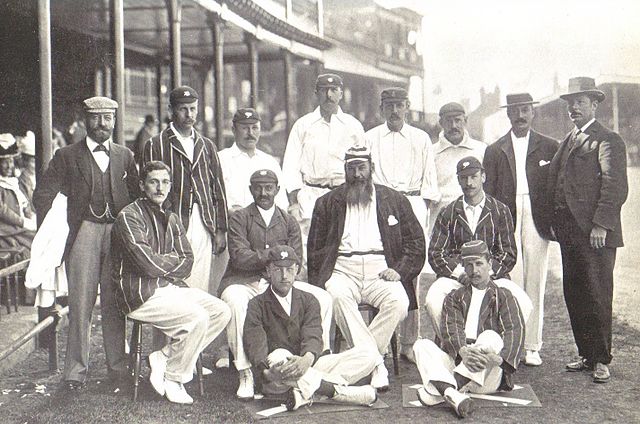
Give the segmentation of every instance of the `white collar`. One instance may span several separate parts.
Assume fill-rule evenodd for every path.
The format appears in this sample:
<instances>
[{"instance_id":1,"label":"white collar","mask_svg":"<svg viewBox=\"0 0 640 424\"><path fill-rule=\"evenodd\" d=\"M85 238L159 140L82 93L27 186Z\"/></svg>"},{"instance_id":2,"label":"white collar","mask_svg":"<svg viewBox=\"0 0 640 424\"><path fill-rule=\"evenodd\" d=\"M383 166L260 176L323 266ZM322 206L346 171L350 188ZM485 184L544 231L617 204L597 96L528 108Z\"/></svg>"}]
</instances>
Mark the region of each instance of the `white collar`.
<instances>
[{"instance_id":1,"label":"white collar","mask_svg":"<svg viewBox=\"0 0 640 424\"><path fill-rule=\"evenodd\" d=\"M171 128L173 132L179 140L188 140L195 141L195 132L194 128L191 129L191 133L190 135L186 137L181 135L181 134L175 127L173 123L174 122L170 122L170 128Z\"/></svg>"},{"instance_id":2,"label":"white collar","mask_svg":"<svg viewBox=\"0 0 640 424\"><path fill-rule=\"evenodd\" d=\"M265 210L256 204L255 206L262 217L266 225L269 226L275 212L275 201L274 204L270 209Z\"/></svg>"},{"instance_id":3,"label":"white collar","mask_svg":"<svg viewBox=\"0 0 640 424\"><path fill-rule=\"evenodd\" d=\"M590 119L585 125L580 128L579 130L584 133L590 125L594 122L595 122L595 118Z\"/></svg>"},{"instance_id":4,"label":"white collar","mask_svg":"<svg viewBox=\"0 0 640 424\"><path fill-rule=\"evenodd\" d=\"M89 136L87 134L86 139L86 144L90 151L93 153L94 149L100 144L95 141ZM111 138L109 138L109 139L102 143L102 145L107 149L105 150L110 151L110 146Z\"/></svg>"},{"instance_id":5,"label":"white collar","mask_svg":"<svg viewBox=\"0 0 640 424\"><path fill-rule=\"evenodd\" d=\"M292 301L292 290L293 288L290 289L286 296L283 296L285 297L279 295L275 292L270 284L269 288L272 292L285 311L289 316L291 315Z\"/></svg>"},{"instance_id":6,"label":"white collar","mask_svg":"<svg viewBox=\"0 0 640 424\"><path fill-rule=\"evenodd\" d=\"M528 142L529 140L530 135L530 131L527 131L527 132L524 137L517 137L513 131L512 129L510 132L510 134L512 141L519 140L524 140Z\"/></svg>"},{"instance_id":7,"label":"white collar","mask_svg":"<svg viewBox=\"0 0 640 424\"><path fill-rule=\"evenodd\" d=\"M398 131L394 131L390 130L387 124L387 122L381 125L383 125L383 136L386 136L392 133L398 133L404 137L405 138L409 138L408 129L408 124L404 121L402 128Z\"/></svg>"},{"instance_id":8,"label":"white collar","mask_svg":"<svg viewBox=\"0 0 640 424\"><path fill-rule=\"evenodd\" d=\"M478 208L481 210L484 208L485 203L486 199L486 195L483 195L483 199L476 205L475 206L468 204L465 200L464 195L462 198L463 205L463 209L467 210L467 207Z\"/></svg>"},{"instance_id":9,"label":"white collar","mask_svg":"<svg viewBox=\"0 0 640 424\"><path fill-rule=\"evenodd\" d=\"M235 142L229 147L231 155L234 157L242 156L243 155L252 158L248 153L242 150L238 147L237 142L233 141ZM259 149L255 148L255 153L253 157L257 156L262 153Z\"/></svg>"},{"instance_id":10,"label":"white collar","mask_svg":"<svg viewBox=\"0 0 640 424\"><path fill-rule=\"evenodd\" d=\"M339 120L344 123L345 122L344 115L347 115L342 110L340 106L338 106L337 113L332 115L334 116ZM324 120L320 111L320 106L317 106L315 110L311 113L314 115L314 121L323 120Z\"/></svg>"},{"instance_id":11,"label":"white collar","mask_svg":"<svg viewBox=\"0 0 640 424\"><path fill-rule=\"evenodd\" d=\"M441 152L449 148L464 148L470 150L474 148L468 144L469 137L468 132L465 128L462 141L459 144L455 145L448 140L444 135L443 131L440 132L439 137L439 147L437 153Z\"/></svg>"}]
</instances>

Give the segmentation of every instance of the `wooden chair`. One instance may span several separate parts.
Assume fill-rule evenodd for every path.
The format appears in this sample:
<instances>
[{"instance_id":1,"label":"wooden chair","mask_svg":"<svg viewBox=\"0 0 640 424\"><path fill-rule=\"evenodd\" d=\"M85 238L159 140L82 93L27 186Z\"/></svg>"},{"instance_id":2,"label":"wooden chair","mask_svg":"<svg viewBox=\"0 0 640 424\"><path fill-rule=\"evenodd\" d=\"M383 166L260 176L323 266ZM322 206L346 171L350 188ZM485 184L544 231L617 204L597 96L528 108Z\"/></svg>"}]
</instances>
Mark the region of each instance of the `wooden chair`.
<instances>
[{"instance_id":1,"label":"wooden chair","mask_svg":"<svg viewBox=\"0 0 640 424\"><path fill-rule=\"evenodd\" d=\"M20 271L16 271L11 275L7 275L6 277L0 278L0 302L2 298L2 287L6 288L6 305L7 314L11 314L11 304L13 303L14 310L18 313L18 299L20 275ZM0 269L3 269L21 261L25 257L26 249L22 247L10 247L8 248L0 248Z\"/></svg>"},{"instance_id":2,"label":"wooden chair","mask_svg":"<svg viewBox=\"0 0 640 424\"><path fill-rule=\"evenodd\" d=\"M394 371L394 375L398 376L399 374L398 348L397 343L397 335L394 329L390 342L392 350L393 365ZM380 310L370 305L366 304L359 304L357 309L361 312L367 312L369 316L369 321L373 320ZM336 325L335 329L334 342L334 347L335 353L339 353L340 351L342 335L339 326Z\"/></svg>"},{"instance_id":3,"label":"wooden chair","mask_svg":"<svg viewBox=\"0 0 640 424\"><path fill-rule=\"evenodd\" d=\"M133 325L130 348L130 368L133 378L133 402L137 401L142 357L142 326L145 324L151 325L151 324L131 319ZM196 367L200 396L204 396L204 382L202 366L202 355L200 355L196 363Z\"/></svg>"}]
</instances>

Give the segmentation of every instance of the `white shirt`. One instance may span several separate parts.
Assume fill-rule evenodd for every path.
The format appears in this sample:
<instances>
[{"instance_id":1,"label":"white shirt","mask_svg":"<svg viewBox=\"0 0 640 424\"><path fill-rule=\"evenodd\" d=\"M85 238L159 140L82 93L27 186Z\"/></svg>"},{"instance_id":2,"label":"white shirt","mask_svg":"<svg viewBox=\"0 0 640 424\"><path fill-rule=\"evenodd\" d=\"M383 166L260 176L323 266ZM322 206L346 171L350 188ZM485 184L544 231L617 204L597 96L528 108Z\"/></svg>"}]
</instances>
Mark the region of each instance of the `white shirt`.
<instances>
[{"instance_id":1,"label":"white shirt","mask_svg":"<svg viewBox=\"0 0 640 424\"><path fill-rule=\"evenodd\" d=\"M279 295L275 292L271 286L270 285L270 289L289 317L291 314L292 290L289 290L289 291L286 296L283 297Z\"/></svg>"},{"instance_id":2,"label":"white shirt","mask_svg":"<svg viewBox=\"0 0 640 424\"><path fill-rule=\"evenodd\" d=\"M245 207L249 205L254 201L249 189L249 184L250 176L256 171L263 169L268 169L274 172L278 178L279 184L281 188L275 199L275 204L286 210L289 205L285 190L282 183L283 179L282 171L278 162L274 157L256 148L254 156L250 156L239 148L235 142L233 145L228 148L219 151L218 156L220 161L225 187L228 208L236 206Z\"/></svg>"},{"instance_id":3,"label":"white shirt","mask_svg":"<svg viewBox=\"0 0 640 424\"><path fill-rule=\"evenodd\" d=\"M365 139L371 150L372 160L375 165L375 171L373 177L375 183L384 185L404 193L418 191L422 198L436 201L439 197L437 176L432 145L428 133L404 123L400 131L391 131L385 122L365 133Z\"/></svg>"},{"instance_id":4,"label":"white shirt","mask_svg":"<svg viewBox=\"0 0 640 424\"><path fill-rule=\"evenodd\" d=\"M442 208L463 194L457 179L456 170L457 163L463 158L467 156L474 156L481 162L482 162L487 145L480 141L470 138L466 130L463 139L458 145L451 144L444 136L443 133L440 134L438 142L433 145L439 190L441 195L439 201Z\"/></svg>"},{"instance_id":5,"label":"white shirt","mask_svg":"<svg viewBox=\"0 0 640 424\"><path fill-rule=\"evenodd\" d=\"M267 227L268 227L274 214L275 210L275 205L271 207L272 208L266 210L261 208L260 206L256 205L257 208L263 220Z\"/></svg>"},{"instance_id":6,"label":"white shirt","mask_svg":"<svg viewBox=\"0 0 640 424\"><path fill-rule=\"evenodd\" d=\"M483 209L486 201L486 197L484 197L478 204L474 206L467 203L463 197L462 201L465 214L468 223L472 233L475 233L476 228Z\"/></svg>"},{"instance_id":7,"label":"white shirt","mask_svg":"<svg viewBox=\"0 0 640 424\"><path fill-rule=\"evenodd\" d=\"M195 142L194 137L194 132L192 128L191 133L188 137L182 136L174 126L172 121L170 126L176 137L180 142L190 162L193 162L194 146Z\"/></svg>"},{"instance_id":8,"label":"white shirt","mask_svg":"<svg viewBox=\"0 0 640 424\"><path fill-rule=\"evenodd\" d=\"M486 293L487 289L482 290L472 287L472 294L468 311L465 323L465 334L468 339L477 339L477 333L482 303Z\"/></svg>"},{"instance_id":9,"label":"white shirt","mask_svg":"<svg viewBox=\"0 0 640 424\"><path fill-rule=\"evenodd\" d=\"M96 152L94 150L99 144L88 136L86 138L86 144L99 168L100 168L103 173L107 170L110 160L109 154L110 150L110 146L111 138L101 144L107 149L107 153L100 151Z\"/></svg>"},{"instance_id":10,"label":"white shirt","mask_svg":"<svg viewBox=\"0 0 640 424\"><path fill-rule=\"evenodd\" d=\"M529 194L529 190L526 172L526 159L530 136L530 131L523 137L517 137L512 130L510 134L515 157L516 191L516 195Z\"/></svg>"},{"instance_id":11,"label":"white shirt","mask_svg":"<svg viewBox=\"0 0 640 424\"><path fill-rule=\"evenodd\" d=\"M585 125L580 128L581 133L582 132L586 132L587 128L594 122L595 122L595 118L590 119Z\"/></svg>"},{"instance_id":12,"label":"white shirt","mask_svg":"<svg viewBox=\"0 0 640 424\"><path fill-rule=\"evenodd\" d=\"M361 123L354 117L345 113L339 107L337 114L331 115L331 121L327 122L321 115L319 106L314 111L299 118L294 124L289 135L283 161L284 186L288 192L301 189L305 181L314 184L337 186L344 183L344 154L351 146L364 144L364 130Z\"/></svg>"},{"instance_id":13,"label":"white shirt","mask_svg":"<svg viewBox=\"0 0 640 424\"><path fill-rule=\"evenodd\" d=\"M366 207L347 205L345 219L344 229L339 248L339 252L370 251L383 251L383 246L377 220L376 203L375 192L373 198L369 205Z\"/></svg>"}]
</instances>

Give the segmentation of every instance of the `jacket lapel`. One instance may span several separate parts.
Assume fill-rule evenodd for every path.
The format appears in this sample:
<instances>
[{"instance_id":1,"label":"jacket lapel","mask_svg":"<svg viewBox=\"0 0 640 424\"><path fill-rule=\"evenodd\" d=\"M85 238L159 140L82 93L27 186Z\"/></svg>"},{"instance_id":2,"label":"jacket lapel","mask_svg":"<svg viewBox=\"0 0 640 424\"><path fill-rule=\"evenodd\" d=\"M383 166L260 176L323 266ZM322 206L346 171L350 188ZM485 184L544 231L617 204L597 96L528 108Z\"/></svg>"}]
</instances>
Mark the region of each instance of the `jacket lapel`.
<instances>
[{"instance_id":1,"label":"jacket lapel","mask_svg":"<svg viewBox=\"0 0 640 424\"><path fill-rule=\"evenodd\" d=\"M171 146L171 148L177 152L189 161L189 158L184 149L181 142L178 139L176 135L171 128L170 126L166 131L166 134ZM195 147L194 149L194 158L195 156Z\"/></svg>"},{"instance_id":2,"label":"jacket lapel","mask_svg":"<svg viewBox=\"0 0 640 424\"><path fill-rule=\"evenodd\" d=\"M334 206L339 212L337 215L338 220L337 225L337 229L338 241L344 232L345 221L346 213L346 209L345 192L346 184L344 184L340 187L335 190L342 190L336 194L338 195L333 196L333 200Z\"/></svg>"},{"instance_id":3,"label":"jacket lapel","mask_svg":"<svg viewBox=\"0 0 640 424\"><path fill-rule=\"evenodd\" d=\"M278 316L286 320L290 318L288 314L286 313L270 287L267 287L267 293L268 299L271 304L271 310ZM294 304L292 295L292 317L293 315L293 309L294 311L293 304Z\"/></svg>"},{"instance_id":4,"label":"jacket lapel","mask_svg":"<svg viewBox=\"0 0 640 424\"><path fill-rule=\"evenodd\" d=\"M527 157L528 157L535 151L540 147L540 139L538 133L537 133L532 130L530 130L529 135L529 140L527 152Z\"/></svg>"},{"instance_id":5,"label":"jacket lapel","mask_svg":"<svg viewBox=\"0 0 640 424\"><path fill-rule=\"evenodd\" d=\"M457 221L458 225L461 225L463 229L467 232L469 236L473 236L474 233L471 230L470 225L467 220L462 201L462 196L456 202L454 206L455 215L454 219Z\"/></svg>"},{"instance_id":6,"label":"jacket lapel","mask_svg":"<svg viewBox=\"0 0 640 424\"><path fill-rule=\"evenodd\" d=\"M91 190L93 178L92 177L91 165L91 161L94 160L91 153L88 148L86 144L86 139L78 144L78 153L74 156L76 156L76 162L77 168L87 184Z\"/></svg>"},{"instance_id":7,"label":"jacket lapel","mask_svg":"<svg viewBox=\"0 0 640 424\"><path fill-rule=\"evenodd\" d=\"M263 219L262 216L258 210L258 206L253 203L252 206L253 206L250 210L250 215L253 222L257 225L262 228L267 228L266 224L265 224Z\"/></svg>"},{"instance_id":8,"label":"jacket lapel","mask_svg":"<svg viewBox=\"0 0 640 424\"><path fill-rule=\"evenodd\" d=\"M478 231L484 224L488 217L492 214L492 210L494 209L493 204L489 199L489 197L485 195L485 204L482 210L476 226L476 233L478 233Z\"/></svg>"},{"instance_id":9,"label":"jacket lapel","mask_svg":"<svg viewBox=\"0 0 640 424\"><path fill-rule=\"evenodd\" d=\"M486 321L486 320L490 318L492 313L492 305L494 304L494 300L496 296L496 292L495 287L489 284L481 305L478 323L479 324L478 335L480 334L480 329L485 327L483 325Z\"/></svg>"},{"instance_id":10,"label":"jacket lapel","mask_svg":"<svg viewBox=\"0 0 640 424\"><path fill-rule=\"evenodd\" d=\"M502 144L501 142L500 148L506 155L509 166L513 180L513 183L516 184L516 175L515 160L515 156L513 146L513 142L511 138L511 133L510 131Z\"/></svg>"},{"instance_id":11,"label":"jacket lapel","mask_svg":"<svg viewBox=\"0 0 640 424\"><path fill-rule=\"evenodd\" d=\"M112 188L112 195L116 204L120 202L115 198L126 190L123 186L126 176L124 161L124 156L119 146L112 142L110 150L111 150L109 164L111 188Z\"/></svg>"},{"instance_id":12,"label":"jacket lapel","mask_svg":"<svg viewBox=\"0 0 640 424\"><path fill-rule=\"evenodd\" d=\"M194 144L194 151L193 156L194 158L193 163L194 168L198 162L201 158L203 154L204 150L204 142L201 135L197 132L194 130L195 139Z\"/></svg>"}]
</instances>

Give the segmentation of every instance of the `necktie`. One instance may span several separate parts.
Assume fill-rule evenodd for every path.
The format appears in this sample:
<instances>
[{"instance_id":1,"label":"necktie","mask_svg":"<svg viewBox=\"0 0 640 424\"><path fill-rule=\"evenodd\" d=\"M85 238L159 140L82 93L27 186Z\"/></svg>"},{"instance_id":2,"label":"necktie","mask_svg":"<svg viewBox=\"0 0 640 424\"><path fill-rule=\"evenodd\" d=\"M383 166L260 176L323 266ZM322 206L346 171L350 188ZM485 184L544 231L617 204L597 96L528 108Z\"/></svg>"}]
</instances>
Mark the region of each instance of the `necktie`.
<instances>
[{"instance_id":1,"label":"necktie","mask_svg":"<svg viewBox=\"0 0 640 424\"><path fill-rule=\"evenodd\" d=\"M109 152L103 144L98 144L93 150L93 152L103 152L108 156L109 156Z\"/></svg>"},{"instance_id":2,"label":"necktie","mask_svg":"<svg viewBox=\"0 0 640 424\"><path fill-rule=\"evenodd\" d=\"M577 137L583 132L579 129L577 129L574 133L572 137L570 138L570 142L569 146L571 151L576 145Z\"/></svg>"}]
</instances>

